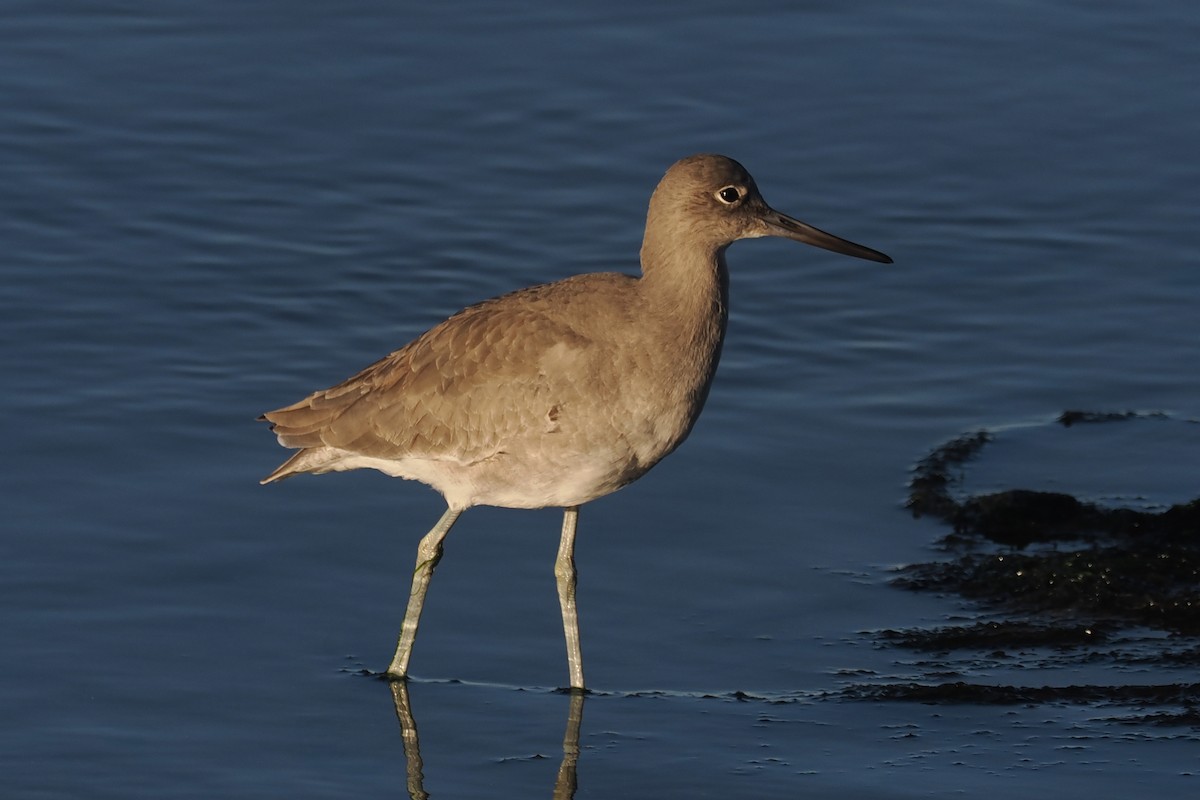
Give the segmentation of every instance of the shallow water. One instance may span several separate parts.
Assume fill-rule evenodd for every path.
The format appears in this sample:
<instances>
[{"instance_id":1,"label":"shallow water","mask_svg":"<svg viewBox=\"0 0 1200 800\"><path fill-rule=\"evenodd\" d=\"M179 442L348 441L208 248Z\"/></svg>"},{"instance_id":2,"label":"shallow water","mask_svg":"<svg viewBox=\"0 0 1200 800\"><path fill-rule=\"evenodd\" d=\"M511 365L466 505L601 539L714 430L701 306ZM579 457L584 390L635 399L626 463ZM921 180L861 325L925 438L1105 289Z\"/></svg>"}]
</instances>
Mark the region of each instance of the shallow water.
<instances>
[{"instance_id":1,"label":"shallow water","mask_svg":"<svg viewBox=\"0 0 1200 800\"><path fill-rule=\"evenodd\" d=\"M961 489L963 495L981 494L1015 487L1070 494L1083 501L1097 503L1105 507L1160 511L1174 504L1186 503L1197 497L1200 468L1200 420L1157 415L1102 423L1066 426L1039 422L1005 427L997 431L982 457L965 471Z\"/></svg>"},{"instance_id":2,"label":"shallow water","mask_svg":"<svg viewBox=\"0 0 1200 800\"><path fill-rule=\"evenodd\" d=\"M1124 710L1085 706L947 707L839 701L825 694L866 678L928 679L919 656L877 645L872 633L971 615L957 600L904 593L887 584L893 566L927 558L940 527L902 511L908 468L931 447L966 430L1046 423L1065 409L1168 411L1180 425L1198 415L1197 337L1200 102L1200 18L1181 0L1136 8L1120 3L741 4L451 5L143 3L100 12L88 4L14 4L0 29L0 289L6 512L0 548L1 791L12 798L405 795L410 777L389 688L357 671L385 667L399 622L414 545L443 507L433 491L366 473L256 485L285 456L254 416L347 376L467 303L522 285L594 269L633 269L648 195L669 163L693 151L720 150L744 162L776 208L894 256L887 268L768 239L732 247L732 320L718 381L691 440L641 482L583 509L577 558L590 696L582 711L576 797L923 797L1163 794L1195 791L1195 730L1111 723ZM455 528L429 598L410 687L427 793L435 798L552 795L571 701L549 690L567 681L551 571L560 514L474 509ZM1038 661L961 676L1007 683L1164 683L1188 679L1168 666L1061 668ZM1132 491L1107 462L1092 487L1100 497L1188 490L1177 452L1140 460Z\"/></svg>"}]
</instances>

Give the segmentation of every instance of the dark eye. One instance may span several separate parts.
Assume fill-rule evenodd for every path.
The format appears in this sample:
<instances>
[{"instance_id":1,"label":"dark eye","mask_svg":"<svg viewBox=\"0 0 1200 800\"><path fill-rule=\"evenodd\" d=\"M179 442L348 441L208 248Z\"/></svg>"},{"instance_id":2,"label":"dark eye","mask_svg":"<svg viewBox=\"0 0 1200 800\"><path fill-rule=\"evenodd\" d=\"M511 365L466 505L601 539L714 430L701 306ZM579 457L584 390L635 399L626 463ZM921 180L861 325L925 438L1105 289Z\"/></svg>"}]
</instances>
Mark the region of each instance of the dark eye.
<instances>
[{"instance_id":1,"label":"dark eye","mask_svg":"<svg viewBox=\"0 0 1200 800\"><path fill-rule=\"evenodd\" d=\"M735 204L741 197L741 191L736 186L728 186L719 190L717 193L718 198L723 202L727 204Z\"/></svg>"}]
</instances>

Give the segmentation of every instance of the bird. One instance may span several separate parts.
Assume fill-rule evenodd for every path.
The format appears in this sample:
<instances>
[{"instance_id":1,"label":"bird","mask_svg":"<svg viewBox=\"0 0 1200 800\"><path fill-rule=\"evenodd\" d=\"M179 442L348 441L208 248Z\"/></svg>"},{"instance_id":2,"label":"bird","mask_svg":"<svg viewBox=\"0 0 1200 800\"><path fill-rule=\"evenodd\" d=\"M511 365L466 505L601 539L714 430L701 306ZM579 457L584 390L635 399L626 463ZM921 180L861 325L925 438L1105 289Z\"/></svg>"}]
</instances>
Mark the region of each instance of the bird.
<instances>
[{"instance_id":1,"label":"bird","mask_svg":"<svg viewBox=\"0 0 1200 800\"><path fill-rule=\"evenodd\" d=\"M576 597L577 574L574 551L580 507L639 479L687 439L703 408L718 365L728 321L729 281L725 250L735 241L772 235L874 262L893 263L886 254L828 233L770 208L744 166L718 154L698 154L679 160L667 170L650 197L640 255L641 275L612 272L589 273L519 289L468 307L339 384L262 415L281 445L298 451L260 482L267 484L304 473L318 474L367 468L428 485L443 495L447 510L419 542L408 603L387 678L405 681L429 582L442 556L444 539L465 509L482 505L519 509L562 508L563 524L554 569L566 643L570 688L585 691Z\"/></svg>"}]
</instances>

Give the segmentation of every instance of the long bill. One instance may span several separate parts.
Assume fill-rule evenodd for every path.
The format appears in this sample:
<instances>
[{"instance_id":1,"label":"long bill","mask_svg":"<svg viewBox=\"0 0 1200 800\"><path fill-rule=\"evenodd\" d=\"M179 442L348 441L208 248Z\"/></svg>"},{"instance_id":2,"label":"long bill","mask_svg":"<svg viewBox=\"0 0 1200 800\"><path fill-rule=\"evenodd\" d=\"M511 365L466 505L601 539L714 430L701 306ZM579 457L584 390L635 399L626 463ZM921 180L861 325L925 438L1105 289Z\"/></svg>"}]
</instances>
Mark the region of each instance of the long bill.
<instances>
[{"instance_id":1,"label":"long bill","mask_svg":"<svg viewBox=\"0 0 1200 800\"><path fill-rule=\"evenodd\" d=\"M839 237L768 208L759 216L765 228L764 235L787 238L834 252L886 264L893 263L893 259L881 252Z\"/></svg>"}]
</instances>

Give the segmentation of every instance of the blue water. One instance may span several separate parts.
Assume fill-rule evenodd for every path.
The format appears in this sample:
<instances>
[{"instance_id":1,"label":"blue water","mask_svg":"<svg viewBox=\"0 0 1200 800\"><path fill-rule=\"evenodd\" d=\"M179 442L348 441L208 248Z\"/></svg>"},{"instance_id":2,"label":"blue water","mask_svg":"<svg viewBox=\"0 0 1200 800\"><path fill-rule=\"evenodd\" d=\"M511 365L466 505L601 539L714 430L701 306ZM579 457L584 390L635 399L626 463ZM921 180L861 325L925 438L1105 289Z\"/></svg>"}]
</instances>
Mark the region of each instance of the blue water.
<instances>
[{"instance_id":1,"label":"blue water","mask_svg":"<svg viewBox=\"0 0 1200 800\"><path fill-rule=\"evenodd\" d=\"M672 3L188 3L9 3L0 29L0 410L6 442L0 546L0 795L25 798L339 797L413 789L389 687L354 673L386 666L403 609L415 543L443 509L435 492L368 473L256 485L285 455L255 416L340 380L468 303L523 285L592 270L634 270L648 194L671 161L700 150L739 158L779 210L892 255L886 268L775 240L732 247L732 317L723 362L706 411L688 443L639 483L582 509L578 555L585 659L594 689L582 713L576 797L920 797L1183 796L1195 792L1195 731L1111 725L1095 707L939 708L820 700L857 676L920 676L904 652L876 649L870 631L941 622L965 611L952 599L905 594L887 585L890 567L927 558L940 529L901 510L909 466L931 447L968 429L1045 423L1066 408L1160 410L1186 421L1200 414L1199 324L1200 14L1188 2ZM410 685L427 793L434 797L548 796L555 790L569 710L561 633L551 571L559 513L474 509L455 527L429 597ZM989 674L999 682L1167 682L1194 678L1144 666L1133 675ZM1139 465L1138 486L1187 486L1173 457ZM1107 471L1099 494L1122 493Z\"/></svg>"}]
</instances>

